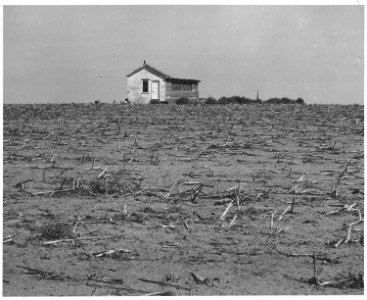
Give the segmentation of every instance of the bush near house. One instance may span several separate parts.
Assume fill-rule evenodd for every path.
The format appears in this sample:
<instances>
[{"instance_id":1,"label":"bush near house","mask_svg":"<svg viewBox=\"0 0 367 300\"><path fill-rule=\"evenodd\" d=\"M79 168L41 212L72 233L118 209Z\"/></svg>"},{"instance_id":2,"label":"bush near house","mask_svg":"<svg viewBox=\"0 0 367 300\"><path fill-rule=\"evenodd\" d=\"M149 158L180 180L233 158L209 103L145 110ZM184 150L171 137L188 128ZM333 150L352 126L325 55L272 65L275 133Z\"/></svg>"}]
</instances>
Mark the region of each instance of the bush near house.
<instances>
[{"instance_id":1,"label":"bush near house","mask_svg":"<svg viewBox=\"0 0 367 300\"><path fill-rule=\"evenodd\" d=\"M176 100L176 104L182 105L186 104L190 104L188 103L190 102L188 98L182 97Z\"/></svg>"},{"instance_id":2,"label":"bush near house","mask_svg":"<svg viewBox=\"0 0 367 300\"><path fill-rule=\"evenodd\" d=\"M211 97L210 97L205 100L205 104L210 104L208 105L214 104L218 104L218 102L215 98Z\"/></svg>"},{"instance_id":3,"label":"bush near house","mask_svg":"<svg viewBox=\"0 0 367 300\"><path fill-rule=\"evenodd\" d=\"M151 99L149 103L152 104L168 104L168 101L163 101L155 99Z\"/></svg>"}]
</instances>

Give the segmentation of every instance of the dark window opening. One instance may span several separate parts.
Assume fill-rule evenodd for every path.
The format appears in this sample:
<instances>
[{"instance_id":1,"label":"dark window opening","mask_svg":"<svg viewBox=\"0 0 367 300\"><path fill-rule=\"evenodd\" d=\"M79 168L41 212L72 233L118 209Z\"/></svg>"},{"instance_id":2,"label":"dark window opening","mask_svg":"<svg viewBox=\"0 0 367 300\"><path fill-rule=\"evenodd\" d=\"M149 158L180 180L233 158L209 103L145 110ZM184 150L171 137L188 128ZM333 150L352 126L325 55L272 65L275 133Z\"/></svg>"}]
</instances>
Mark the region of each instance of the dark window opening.
<instances>
[{"instance_id":1,"label":"dark window opening","mask_svg":"<svg viewBox=\"0 0 367 300\"><path fill-rule=\"evenodd\" d=\"M172 83L172 90L175 91L191 91L193 89L192 84L186 84L176 83Z\"/></svg>"},{"instance_id":2,"label":"dark window opening","mask_svg":"<svg viewBox=\"0 0 367 300\"><path fill-rule=\"evenodd\" d=\"M192 89L192 85L190 84L182 84L182 90L187 91L191 91Z\"/></svg>"},{"instance_id":3,"label":"dark window opening","mask_svg":"<svg viewBox=\"0 0 367 300\"><path fill-rule=\"evenodd\" d=\"M181 84L179 83L172 83L172 90L177 91L181 90Z\"/></svg>"},{"instance_id":4,"label":"dark window opening","mask_svg":"<svg viewBox=\"0 0 367 300\"><path fill-rule=\"evenodd\" d=\"M148 93L149 91L149 80L143 80L143 93Z\"/></svg>"}]
</instances>

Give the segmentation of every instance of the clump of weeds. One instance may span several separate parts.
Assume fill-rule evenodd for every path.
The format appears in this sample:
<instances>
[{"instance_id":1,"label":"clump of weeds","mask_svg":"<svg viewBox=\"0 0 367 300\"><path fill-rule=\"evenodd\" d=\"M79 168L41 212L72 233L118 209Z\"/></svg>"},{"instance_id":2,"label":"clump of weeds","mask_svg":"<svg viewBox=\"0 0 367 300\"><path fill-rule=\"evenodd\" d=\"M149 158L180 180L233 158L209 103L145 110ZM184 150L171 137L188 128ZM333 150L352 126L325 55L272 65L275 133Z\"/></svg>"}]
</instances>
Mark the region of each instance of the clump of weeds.
<instances>
[{"instance_id":1,"label":"clump of weeds","mask_svg":"<svg viewBox=\"0 0 367 300\"><path fill-rule=\"evenodd\" d=\"M72 225L68 223L62 221L52 215L46 215L41 217L41 224L38 229L38 235L39 239L44 240L54 240L59 239L68 238L72 236Z\"/></svg>"}]
</instances>

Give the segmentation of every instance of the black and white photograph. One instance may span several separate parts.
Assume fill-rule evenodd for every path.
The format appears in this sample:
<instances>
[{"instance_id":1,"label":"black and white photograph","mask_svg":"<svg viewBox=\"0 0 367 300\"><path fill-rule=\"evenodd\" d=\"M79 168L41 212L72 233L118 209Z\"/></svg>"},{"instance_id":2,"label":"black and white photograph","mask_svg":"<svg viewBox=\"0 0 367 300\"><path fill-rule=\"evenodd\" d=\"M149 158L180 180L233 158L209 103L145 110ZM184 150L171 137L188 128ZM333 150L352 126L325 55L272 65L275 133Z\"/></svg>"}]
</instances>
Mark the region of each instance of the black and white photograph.
<instances>
[{"instance_id":1,"label":"black and white photograph","mask_svg":"<svg viewBox=\"0 0 367 300\"><path fill-rule=\"evenodd\" d=\"M2 296L34 297L71 296L283 296L352 296L362 299L364 292L364 45L365 9L363 1L324 5L240 4L224 3L134 4L13 4L9 1L3 5L3 56L2 155L3 195Z\"/></svg>"}]
</instances>

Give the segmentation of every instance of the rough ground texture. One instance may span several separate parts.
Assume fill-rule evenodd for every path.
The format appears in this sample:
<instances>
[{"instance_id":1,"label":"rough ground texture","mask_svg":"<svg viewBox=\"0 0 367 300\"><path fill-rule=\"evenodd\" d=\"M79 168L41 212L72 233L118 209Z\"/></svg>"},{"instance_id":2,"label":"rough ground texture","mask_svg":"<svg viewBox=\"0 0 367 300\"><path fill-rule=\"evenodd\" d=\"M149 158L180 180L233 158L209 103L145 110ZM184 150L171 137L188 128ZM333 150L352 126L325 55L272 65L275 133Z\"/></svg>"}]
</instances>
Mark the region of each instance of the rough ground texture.
<instances>
[{"instance_id":1,"label":"rough ground texture","mask_svg":"<svg viewBox=\"0 0 367 300\"><path fill-rule=\"evenodd\" d=\"M280 105L204 106L146 105L142 106L69 104L65 105L4 105L3 270L3 296L96 295L143 295L151 293L184 295L363 294L363 225L364 199L363 106Z\"/></svg>"}]
</instances>

